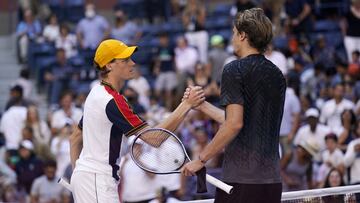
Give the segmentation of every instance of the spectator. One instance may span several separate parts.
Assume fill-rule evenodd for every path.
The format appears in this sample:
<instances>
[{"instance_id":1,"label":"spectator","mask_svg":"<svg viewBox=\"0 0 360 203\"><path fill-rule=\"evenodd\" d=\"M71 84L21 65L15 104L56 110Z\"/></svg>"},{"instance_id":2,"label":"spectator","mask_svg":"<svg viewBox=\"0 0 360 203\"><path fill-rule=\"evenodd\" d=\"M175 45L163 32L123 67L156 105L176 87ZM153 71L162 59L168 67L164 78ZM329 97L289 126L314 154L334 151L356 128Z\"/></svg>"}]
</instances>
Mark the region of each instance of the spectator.
<instances>
[{"instance_id":1,"label":"spectator","mask_svg":"<svg viewBox=\"0 0 360 203\"><path fill-rule=\"evenodd\" d=\"M57 17L55 14L52 14L49 18L48 24L44 27L43 33L43 37L45 37L46 41L50 42L54 42L59 36L60 35L60 31L58 22Z\"/></svg>"},{"instance_id":2,"label":"spectator","mask_svg":"<svg viewBox=\"0 0 360 203\"><path fill-rule=\"evenodd\" d=\"M121 194L122 199L125 203L138 202L148 202L156 197L156 191L158 186L155 174L149 173L139 168L130 157L130 152L122 158L121 168L119 173L121 178L121 183L122 196ZM128 145L130 148L133 140L134 140L132 136L128 141ZM136 144L134 147L139 147L140 150L142 150L141 145Z\"/></svg>"},{"instance_id":3,"label":"spectator","mask_svg":"<svg viewBox=\"0 0 360 203\"><path fill-rule=\"evenodd\" d=\"M25 100L29 100L31 99L31 95L33 90L33 83L31 79L30 78L30 72L28 68L22 68L20 72L20 77L14 82L13 86L14 86L18 85L22 87L23 91L23 97Z\"/></svg>"},{"instance_id":4,"label":"spectator","mask_svg":"<svg viewBox=\"0 0 360 203\"><path fill-rule=\"evenodd\" d=\"M343 26L343 32L345 36L344 39L344 43L346 50L348 58L348 61L351 61L351 53L360 47L360 31L359 26L360 28L360 0L351 0L352 3L350 7L349 11L345 17L344 21L345 26Z\"/></svg>"},{"instance_id":5,"label":"spectator","mask_svg":"<svg viewBox=\"0 0 360 203\"><path fill-rule=\"evenodd\" d=\"M256 6L251 0L236 0L234 5L231 7L230 14L233 18L237 13L242 11L245 10L253 8L257 7Z\"/></svg>"},{"instance_id":6,"label":"spectator","mask_svg":"<svg viewBox=\"0 0 360 203\"><path fill-rule=\"evenodd\" d=\"M337 187L341 186L345 186L345 183L343 177L343 173L342 173L338 170L334 168L332 169L331 169L326 178L326 180L324 184L324 188ZM347 195L338 195L324 196L322 197L322 201L326 203L329 202L329 203L336 202L356 202L355 195L351 194Z\"/></svg>"},{"instance_id":7,"label":"spectator","mask_svg":"<svg viewBox=\"0 0 360 203\"><path fill-rule=\"evenodd\" d=\"M168 114L169 116L169 111L164 107L161 105L159 99L155 96L157 95L152 94L151 96L150 94L150 106L146 113L146 119L149 126L155 126L161 122Z\"/></svg>"},{"instance_id":8,"label":"spectator","mask_svg":"<svg viewBox=\"0 0 360 203\"><path fill-rule=\"evenodd\" d=\"M339 83L345 83L345 80L347 76L348 68L348 64L340 60L338 60L335 67L336 69L336 73L332 78L331 83L333 86Z\"/></svg>"},{"instance_id":9,"label":"spectator","mask_svg":"<svg viewBox=\"0 0 360 203\"><path fill-rule=\"evenodd\" d=\"M285 155L281 162L281 173L283 181L283 191L285 192L290 191L310 189L314 188L314 185L312 181L312 174L313 176L312 167L312 161L313 157L317 155L319 148L316 140L309 138L310 139L302 140L301 143L289 154Z\"/></svg>"},{"instance_id":10,"label":"spectator","mask_svg":"<svg viewBox=\"0 0 360 203\"><path fill-rule=\"evenodd\" d=\"M277 66L281 71L284 75L287 75L288 69L287 64L287 60L285 56L282 52L275 50L274 49L272 43L268 48L266 52L265 53L265 57Z\"/></svg>"},{"instance_id":11,"label":"spectator","mask_svg":"<svg viewBox=\"0 0 360 203\"><path fill-rule=\"evenodd\" d=\"M82 111L79 109L73 106L72 101L73 103L73 96L71 92L64 92L60 98L60 109L54 112L52 116L51 123L51 127L52 135L57 135L60 131L63 126L67 123L71 125L77 125L80 120L82 116Z\"/></svg>"},{"instance_id":12,"label":"spectator","mask_svg":"<svg viewBox=\"0 0 360 203\"><path fill-rule=\"evenodd\" d=\"M72 89L71 86L75 81L76 80L72 80L73 78L74 73L74 69L69 63L65 55L65 50L63 49L58 49L56 53L56 59L57 59L56 63L51 69L46 72L44 77L46 82L47 81L50 85L50 87L49 100L51 104L56 104L59 100L60 95L63 91L68 89Z\"/></svg>"},{"instance_id":13,"label":"spectator","mask_svg":"<svg viewBox=\"0 0 360 203\"><path fill-rule=\"evenodd\" d=\"M359 184L360 182L360 157L358 156L360 152L360 120L358 119L356 123L355 132L354 131L355 137L355 139L350 142L347 149L346 154L345 152L344 163L345 167L349 167L350 169L350 179L349 183L352 184Z\"/></svg>"},{"instance_id":14,"label":"spectator","mask_svg":"<svg viewBox=\"0 0 360 203\"><path fill-rule=\"evenodd\" d=\"M319 146L319 150L325 150L326 147L325 142L325 136L331 132L329 128L326 126L322 124L318 123L319 113L318 109L313 108L311 108L307 110L305 114L307 118L307 124L303 126L299 129L293 142L294 145L298 145L303 141L309 139L314 139L317 143L318 148Z\"/></svg>"},{"instance_id":15,"label":"spectator","mask_svg":"<svg viewBox=\"0 0 360 203\"><path fill-rule=\"evenodd\" d=\"M115 27L112 29L111 34L112 38L123 41L126 44L136 44L139 40L140 39L142 34L140 29L136 24L131 21L128 20L126 15L125 15L124 11L119 9L115 11Z\"/></svg>"},{"instance_id":16,"label":"spectator","mask_svg":"<svg viewBox=\"0 0 360 203\"><path fill-rule=\"evenodd\" d=\"M286 20L285 25L290 33L296 35L299 40L302 35L304 35L308 34L311 30L312 24L310 16L311 12L311 8L309 4L308 4L306 0L286 0L285 3L285 11L287 15L287 19Z\"/></svg>"},{"instance_id":17,"label":"spectator","mask_svg":"<svg viewBox=\"0 0 360 203\"><path fill-rule=\"evenodd\" d=\"M51 151L52 153L55 157L57 165L56 176L57 178L62 177L67 167L70 163L70 147L69 136L71 135L72 131L72 126L68 124L65 124L65 125L60 131L59 135L54 138L51 143Z\"/></svg>"},{"instance_id":18,"label":"spectator","mask_svg":"<svg viewBox=\"0 0 360 203\"><path fill-rule=\"evenodd\" d=\"M135 74L134 78L128 81L128 87L129 87L135 90L139 96L138 101L145 109L148 109L150 105L149 97L150 95L150 85L146 78L145 77L141 75L141 70L140 72L139 67L135 67L137 68L134 68Z\"/></svg>"},{"instance_id":19,"label":"spectator","mask_svg":"<svg viewBox=\"0 0 360 203\"><path fill-rule=\"evenodd\" d=\"M207 71L209 76L211 76L212 81L214 81L220 84L221 76L221 74L223 70L223 65L225 61L229 56L229 55L225 50L225 43L224 38L220 35L213 35L210 40L211 49L209 52L209 62L207 66L209 70Z\"/></svg>"},{"instance_id":20,"label":"spectator","mask_svg":"<svg viewBox=\"0 0 360 203\"><path fill-rule=\"evenodd\" d=\"M184 26L186 30L185 36L189 43L189 45L195 46L198 49L199 53L200 62L206 64L208 61L208 44L209 38L208 33L205 28L206 16L206 10L204 6L200 2L200 0L188 0L187 5L183 13L182 20Z\"/></svg>"},{"instance_id":21,"label":"spectator","mask_svg":"<svg viewBox=\"0 0 360 203\"><path fill-rule=\"evenodd\" d=\"M52 160L50 160L45 163L44 170L44 175L41 176L35 179L33 184L31 188L31 203L39 203L56 202L69 203L70 201L70 195L68 191L62 186L57 182L58 178L55 174L57 167L56 162Z\"/></svg>"},{"instance_id":22,"label":"spectator","mask_svg":"<svg viewBox=\"0 0 360 203\"><path fill-rule=\"evenodd\" d=\"M95 5L91 3L88 3L85 8L85 18L81 19L77 26L76 30L78 41L80 45L81 49L88 49L93 50L98 46L101 41L108 38L110 33L110 28L109 24L106 19L102 16L96 14Z\"/></svg>"},{"instance_id":23,"label":"spectator","mask_svg":"<svg viewBox=\"0 0 360 203\"><path fill-rule=\"evenodd\" d=\"M290 84L288 86L285 93L285 100L284 107L283 116L280 128L280 142L282 149L283 154L286 154L291 153L292 143L292 142L299 127L300 117L300 110L301 110L299 98L297 97L293 88L292 89Z\"/></svg>"},{"instance_id":24,"label":"spectator","mask_svg":"<svg viewBox=\"0 0 360 203\"><path fill-rule=\"evenodd\" d=\"M39 115L38 108L34 105L30 105L27 109L27 114L25 122L25 125L30 127L32 129L34 137L34 142L37 143L45 145L47 145L50 143L51 133L48 126L46 122L39 117Z\"/></svg>"},{"instance_id":25,"label":"spectator","mask_svg":"<svg viewBox=\"0 0 360 203\"><path fill-rule=\"evenodd\" d=\"M7 103L6 102L5 110L7 110L11 107L15 105L21 106L25 106L25 107L29 105L31 103L28 100L24 99L23 94L23 87L17 84L15 86L11 87L10 92L10 97Z\"/></svg>"},{"instance_id":26,"label":"spectator","mask_svg":"<svg viewBox=\"0 0 360 203\"><path fill-rule=\"evenodd\" d=\"M197 51L194 47L188 45L188 41L187 40L184 36L179 36L176 41L177 45L175 49L175 61L177 77L178 81L177 92L177 98L181 98L186 87L186 78L194 74L196 65L199 60L199 55Z\"/></svg>"},{"instance_id":27,"label":"spectator","mask_svg":"<svg viewBox=\"0 0 360 203\"><path fill-rule=\"evenodd\" d=\"M341 115L341 120L342 126L338 128L334 129L334 133L338 136L339 140L338 141L340 149L344 151L345 152L349 143L355 138L354 135L354 130L356 123L356 116L352 110L351 109L347 109L343 111Z\"/></svg>"},{"instance_id":28,"label":"spectator","mask_svg":"<svg viewBox=\"0 0 360 203\"><path fill-rule=\"evenodd\" d=\"M322 158L321 156L322 163L319 169L317 179L318 183L323 184L326 180L326 175L330 173L332 168L333 168L337 169L342 175L345 171L345 169L343 163L344 154L343 153L338 147L338 139L337 135L333 133L329 133L329 134L325 136L326 150L321 153Z\"/></svg>"},{"instance_id":29,"label":"spectator","mask_svg":"<svg viewBox=\"0 0 360 203\"><path fill-rule=\"evenodd\" d=\"M218 104L220 97L220 88L217 82L212 80L211 77L206 74L206 72L205 68L203 64L198 64L195 71L195 75L191 77L189 77L187 85L190 86L200 86L203 88L205 95L207 101L216 104Z\"/></svg>"},{"instance_id":30,"label":"spectator","mask_svg":"<svg viewBox=\"0 0 360 203\"><path fill-rule=\"evenodd\" d=\"M27 109L22 104L21 106L21 101L18 97L10 108L6 110L1 119L0 126L0 132L4 133L6 144L6 148L9 150L17 150L19 146L19 144L21 140L21 132L24 126L24 121L25 123ZM21 89L21 87L18 88Z\"/></svg>"},{"instance_id":31,"label":"spectator","mask_svg":"<svg viewBox=\"0 0 360 203\"><path fill-rule=\"evenodd\" d=\"M333 97L332 99L325 102L321 110L321 112L320 121L328 126L332 129L334 129L338 127L341 127L341 113L346 109L352 109L354 108L354 104L350 101L344 98L343 99L344 93L344 84L342 83L337 83L333 88Z\"/></svg>"},{"instance_id":32,"label":"spectator","mask_svg":"<svg viewBox=\"0 0 360 203\"><path fill-rule=\"evenodd\" d=\"M139 102L138 96L137 92L133 89L129 87L128 87L123 90L123 94L127 99L127 100L131 106L132 109L142 118L144 117L146 112L144 108Z\"/></svg>"},{"instance_id":33,"label":"spectator","mask_svg":"<svg viewBox=\"0 0 360 203\"><path fill-rule=\"evenodd\" d=\"M55 47L58 49L64 49L65 51L66 58L68 59L77 55L77 42L76 35L73 34L69 32L69 27L65 24L61 24L60 27L60 34L56 40L55 43Z\"/></svg>"},{"instance_id":34,"label":"spectator","mask_svg":"<svg viewBox=\"0 0 360 203\"><path fill-rule=\"evenodd\" d=\"M175 100L174 101L173 91L176 87L178 83L176 77L174 59L174 50L170 43L168 35L165 33L160 33L159 36L160 43L159 47L155 50L154 57L154 66L153 71L157 77L155 83L155 90L157 98L164 98L165 107L169 109L167 110L171 110ZM160 95L165 91L165 97Z\"/></svg>"},{"instance_id":35,"label":"spectator","mask_svg":"<svg viewBox=\"0 0 360 203\"><path fill-rule=\"evenodd\" d=\"M335 47L334 47L327 45L327 43L326 39L324 35L318 35L315 44L311 50L311 57L315 64L319 64L323 65L325 69L335 68L335 58L336 56Z\"/></svg>"},{"instance_id":36,"label":"spectator","mask_svg":"<svg viewBox=\"0 0 360 203\"><path fill-rule=\"evenodd\" d=\"M33 152L34 148L33 144L31 141L27 140L23 140L20 145L19 152L20 159L16 166L17 181L18 185L20 188L25 190L28 195L30 192L31 186L34 180L38 177L43 174L42 168L42 164L41 162Z\"/></svg>"},{"instance_id":37,"label":"spectator","mask_svg":"<svg viewBox=\"0 0 360 203\"><path fill-rule=\"evenodd\" d=\"M29 9L25 10L24 11L24 21L21 21L17 26L16 32L18 48L19 62L23 63L27 61L27 54L29 41L33 41L37 39L41 34L41 26L40 22L36 19L34 19L33 12Z\"/></svg>"}]
</instances>

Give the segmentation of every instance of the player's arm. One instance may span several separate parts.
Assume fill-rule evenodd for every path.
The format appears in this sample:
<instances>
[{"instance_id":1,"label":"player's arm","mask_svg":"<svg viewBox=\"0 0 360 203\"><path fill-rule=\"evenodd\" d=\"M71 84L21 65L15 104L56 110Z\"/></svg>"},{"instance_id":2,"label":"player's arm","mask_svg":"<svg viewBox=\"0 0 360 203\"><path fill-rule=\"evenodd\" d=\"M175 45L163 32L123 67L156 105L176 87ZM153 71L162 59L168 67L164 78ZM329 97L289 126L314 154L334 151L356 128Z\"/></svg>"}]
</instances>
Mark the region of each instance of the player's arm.
<instances>
[{"instance_id":1,"label":"player's arm","mask_svg":"<svg viewBox=\"0 0 360 203\"><path fill-rule=\"evenodd\" d=\"M195 175L195 172L201 169L209 159L213 158L217 154L229 143L234 139L243 126L243 106L238 104L231 104L226 107L226 118L224 122L220 127L218 131L213 139L205 148L199 155L199 159L191 162L183 167L182 172L185 176Z\"/></svg>"},{"instance_id":2,"label":"player's arm","mask_svg":"<svg viewBox=\"0 0 360 203\"><path fill-rule=\"evenodd\" d=\"M225 111L215 106L210 103L205 101L205 102L198 107L197 106L197 110L199 110L208 116L212 119L216 121L221 124L223 124L225 121Z\"/></svg>"},{"instance_id":3,"label":"player's arm","mask_svg":"<svg viewBox=\"0 0 360 203\"><path fill-rule=\"evenodd\" d=\"M76 127L73 132L70 136L70 153L71 163L73 170L75 167L75 163L76 161L79 157L83 146L83 142L82 131L80 127Z\"/></svg>"},{"instance_id":4,"label":"player's arm","mask_svg":"<svg viewBox=\"0 0 360 203\"><path fill-rule=\"evenodd\" d=\"M186 115L189 111L192 108L199 105L200 104L205 101L204 93L201 88L202 87L195 87L191 89L190 93L189 98L181 102L179 106L171 113L169 117L164 120L164 121L155 127L164 128L170 131L175 131L179 125L184 119Z\"/></svg>"}]
</instances>

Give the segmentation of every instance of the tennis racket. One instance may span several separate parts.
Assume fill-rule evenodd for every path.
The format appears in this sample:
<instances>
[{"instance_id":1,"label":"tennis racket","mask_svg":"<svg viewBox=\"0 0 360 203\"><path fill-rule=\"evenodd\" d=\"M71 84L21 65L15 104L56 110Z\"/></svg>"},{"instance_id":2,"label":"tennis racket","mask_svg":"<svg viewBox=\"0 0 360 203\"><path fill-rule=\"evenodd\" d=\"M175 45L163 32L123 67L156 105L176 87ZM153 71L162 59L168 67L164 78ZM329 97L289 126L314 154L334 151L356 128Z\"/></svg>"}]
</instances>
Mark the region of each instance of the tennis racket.
<instances>
[{"instance_id":1,"label":"tennis racket","mask_svg":"<svg viewBox=\"0 0 360 203\"><path fill-rule=\"evenodd\" d=\"M136 165L145 171L156 174L170 174L181 173L180 170L187 162L191 161L186 151L184 146L180 140L176 135L169 131L165 129L159 128L151 128L141 132L137 135L132 143L131 148L130 154ZM233 187L207 174L206 175L206 181L218 188L221 189L229 194L231 194Z\"/></svg>"}]
</instances>

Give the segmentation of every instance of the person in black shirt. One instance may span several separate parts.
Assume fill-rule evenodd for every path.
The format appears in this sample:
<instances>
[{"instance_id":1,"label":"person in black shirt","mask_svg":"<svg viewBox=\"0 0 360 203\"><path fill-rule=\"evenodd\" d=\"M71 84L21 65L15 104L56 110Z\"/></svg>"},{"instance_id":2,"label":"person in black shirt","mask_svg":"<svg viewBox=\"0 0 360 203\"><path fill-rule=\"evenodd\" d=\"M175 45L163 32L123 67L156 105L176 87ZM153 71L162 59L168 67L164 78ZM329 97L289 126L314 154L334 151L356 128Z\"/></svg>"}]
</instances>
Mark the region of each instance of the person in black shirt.
<instances>
[{"instance_id":1,"label":"person in black shirt","mask_svg":"<svg viewBox=\"0 0 360 203\"><path fill-rule=\"evenodd\" d=\"M221 190L216 190L215 203L236 203L240 202L255 203L277 203L281 201L281 194L282 188L280 174L279 147L279 131L283 113L286 85L285 79L279 68L262 55L273 38L271 21L264 14L263 9L253 8L237 14L234 24L232 42L235 53L241 58L226 65L222 74L220 104L225 107L225 112L209 103L205 102L196 108L222 124L214 138L199 155L198 159L187 163L181 170L183 175L190 176L203 167L206 162L217 154L225 147L223 167L223 180L234 187L234 192L229 195ZM184 95L184 99L186 99L191 86Z\"/></svg>"}]
</instances>

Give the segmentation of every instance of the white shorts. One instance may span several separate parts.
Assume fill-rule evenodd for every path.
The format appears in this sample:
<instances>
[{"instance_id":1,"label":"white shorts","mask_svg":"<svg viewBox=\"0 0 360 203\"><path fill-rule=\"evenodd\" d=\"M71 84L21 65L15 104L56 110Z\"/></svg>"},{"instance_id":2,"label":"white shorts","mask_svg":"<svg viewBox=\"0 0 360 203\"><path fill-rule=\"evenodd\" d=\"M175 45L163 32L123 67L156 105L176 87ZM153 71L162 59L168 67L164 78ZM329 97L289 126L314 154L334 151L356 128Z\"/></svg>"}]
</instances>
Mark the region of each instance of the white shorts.
<instances>
[{"instance_id":1,"label":"white shorts","mask_svg":"<svg viewBox=\"0 0 360 203\"><path fill-rule=\"evenodd\" d=\"M118 183L113 177L103 174L94 173L82 171L74 171L71 178L72 193L75 201L75 203L120 203L118 192Z\"/></svg>"}]
</instances>

